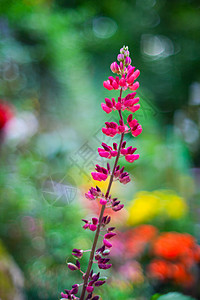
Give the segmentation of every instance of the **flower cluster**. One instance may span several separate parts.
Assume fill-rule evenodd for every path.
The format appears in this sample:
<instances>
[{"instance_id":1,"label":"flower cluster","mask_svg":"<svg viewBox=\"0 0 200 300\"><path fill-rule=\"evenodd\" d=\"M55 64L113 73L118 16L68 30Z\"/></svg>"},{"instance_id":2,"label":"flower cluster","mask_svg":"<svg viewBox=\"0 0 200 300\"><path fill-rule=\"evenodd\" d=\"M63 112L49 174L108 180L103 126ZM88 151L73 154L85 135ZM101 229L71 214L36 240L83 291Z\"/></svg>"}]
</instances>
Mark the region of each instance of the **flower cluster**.
<instances>
[{"instance_id":1,"label":"flower cluster","mask_svg":"<svg viewBox=\"0 0 200 300\"><path fill-rule=\"evenodd\" d=\"M71 290L68 290L66 289L64 294L62 291L61 295L62 299L60 300L69 299L79 299L75 296L78 292L78 285L76 284L74 285L73 285Z\"/></svg>"},{"instance_id":2,"label":"flower cluster","mask_svg":"<svg viewBox=\"0 0 200 300\"><path fill-rule=\"evenodd\" d=\"M113 143L113 149L112 147L107 145L106 143L102 143L102 147L104 148L98 148L99 155L102 157L104 157L110 159L113 157L116 157L118 152L117 151L118 146L117 143ZM131 146L125 148L126 144L126 141L124 141L121 148L120 153L121 156L125 156L126 161L130 162L131 163L138 159L139 158L139 154L134 154L134 152L138 149Z\"/></svg>"},{"instance_id":3,"label":"flower cluster","mask_svg":"<svg viewBox=\"0 0 200 300\"><path fill-rule=\"evenodd\" d=\"M138 136L142 132L142 128L136 119L133 118L133 114L140 108L139 99L136 95L136 92L132 92L123 98L121 93L128 89L132 91L136 91L140 84L136 81L141 71L135 69L131 64L128 47L124 47L120 49L120 54L116 57L119 63L113 62L110 67L113 73L117 73L117 77L109 77L107 81L104 81L103 86L109 90L118 90L121 91L117 100L113 99L105 98L105 103L102 103L102 108L107 114L117 110L119 114L119 122L105 122L105 127L102 128L102 133L113 138L116 134L121 136L119 144L113 142L113 147L109 146L105 143L102 143L102 148L98 148L98 152L100 156L109 160L114 159L113 168L108 162L106 167L96 164L95 171L90 173L93 179L100 182L109 179L107 190L102 192L98 186L91 187L85 196L88 200L99 201L101 209L99 218L94 217L90 220L82 219L84 223L83 228L95 232L92 248L91 250L73 249L72 254L76 260L76 263L68 263L68 268L72 271L78 271L82 273L83 283L74 285L71 290L66 290L66 294L61 293L62 298L83 300L86 299L98 300L100 296L93 295L95 287L102 285L107 281L101 277L100 272L94 273L93 266L95 262L99 269L102 270L110 269L112 265L110 262L109 254L113 244L114 238L116 236L115 227L108 227L111 220L111 215L104 215L105 209L110 207L115 213L124 207L117 198L113 198L110 193L113 182L117 180L124 185L131 181L130 175L124 170L124 166L120 166L118 162L121 157L125 157L126 161L132 163L139 158L139 154L135 154L136 148L131 146L127 147L124 138L125 134L131 132L134 137ZM90 252L90 256L88 266L86 271L81 270L81 265L79 259L81 259L85 252ZM132 112L124 122L122 112L126 110ZM100 232L103 236L100 248L97 249L97 243L100 236ZM83 286L80 297L75 296L78 292L79 286Z\"/></svg>"},{"instance_id":4,"label":"flower cluster","mask_svg":"<svg viewBox=\"0 0 200 300\"><path fill-rule=\"evenodd\" d=\"M118 111L120 110L124 111L125 110L129 111L133 113L137 111L140 108L140 104L138 104L139 100L139 96L135 98L136 94L136 92L133 93L129 94L124 98L118 97L118 101L117 103L113 97L111 101L109 98L105 98L105 103L102 103L101 106L104 111L108 114L113 111L118 110Z\"/></svg>"},{"instance_id":5,"label":"flower cluster","mask_svg":"<svg viewBox=\"0 0 200 300\"><path fill-rule=\"evenodd\" d=\"M120 89L125 90L129 89L132 91L134 91L138 89L139 87L139 83L138 81L134 82L138 77L140 75L140 71L138 70L135 71L135 67L130 66L125 67L121 70L120 66L115 63L114 64L116 68L118 66L122 74L122 72L124 72L121 77L121 80L117 75L115 78L112 76L109 77L107 81L104 81L103 85L106 89L111 90L116 90ZM115 70L116 70L111 64L111 70L115 72L112 73L116 73Z\"/></svg>"},{"instance_id":6,"label":"flower cluster","mask_svg":"<svg viewBox=\"0 0 200 300\"><path fill-rule=\"evenodd\" d=\"M125 123L121 120L119 120L119 125L115 122L105 122L106 127L102 128L102 132L106 135L112 137L113 137L117 134L119 134L131 132L134 137L138 136L142 132L142 128L141 126L136 119L133 119L133 115L131 114L130 114L127 119L127 124L123 124Z\"/></svg>"},{"instance_id":7,"label":"flower cluster","mask_svg":"<svg viewBox=\"0 0 200 300\"><path fill-rule=\"evenodd\" d=\"M108 177L110 174L110 166L111 165L107 164L107 169L98 165L96 165L96 168L95 168L97 172L92 172L91 174L94 180L101 181L105 181ZM124 172L124 167L120 168L119 164L114 170L113 173L113 177L115 180L119 180L121 183L126 184L132 180L130 178L128 172ZM129 157L131 161L130 162L134 161L133 156Z\"/></svg>"}]
</instances>

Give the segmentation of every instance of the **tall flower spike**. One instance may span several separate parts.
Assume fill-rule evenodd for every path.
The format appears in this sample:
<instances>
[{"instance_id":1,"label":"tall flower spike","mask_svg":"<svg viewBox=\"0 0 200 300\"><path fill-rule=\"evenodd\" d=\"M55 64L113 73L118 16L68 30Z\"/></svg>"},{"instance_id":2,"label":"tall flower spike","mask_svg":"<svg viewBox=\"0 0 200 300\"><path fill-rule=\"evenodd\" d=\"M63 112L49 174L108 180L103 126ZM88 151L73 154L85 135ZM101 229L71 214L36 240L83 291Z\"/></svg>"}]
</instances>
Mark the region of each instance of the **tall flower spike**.
<instances>
[{"instance_id":1,"label":"tall flower spike","mask_svg":"<svg viewBox=\"0 0 200 300\"><path fill-rule=\"evenodd\" d=\"M98 300L100 297L93 294L94 290L107 282L101 279L99 271L96 275L92 270L94 259L100 270L105 270L112 267L109 256L112 246L112 240L116 234L114 231L115 227L108 227L111 220L110 215L105 215L105 208L109 207L116 213L124 207L117 198L114 198L110 195L113 182L117 180L124 185L131 181L129 174L125 170L124 166L118 164L119 159L124 156L126 161L132 163L139 158L139 154L135 154L137 148L130 146L126 147L126 142L124 139L126 133L131 132L134 138L142 132L142 128L136 119L133 118L133 114L140 108L139 101L136 91L140 84L136 80L141 72L131 65L131 60L129 51L127 46L123 46L117 56L118 62L113 62L110 67L111 71L118 76L114 77L110 76L102 85L108 90L119 90L119 95L117 99L113 98L105 98L105 103L100 104L102 108L108 115L113 111L117 111L119 115L119 122L105 122L105 127L102 128L102 132L109 137L120 136L119 144L115 142L110 146L103 142L98 149L99 156L105 159L114 160L112 167L108 164L105 166L96 165L95 171L91 173L92 178L97 181L105 181L109 178L107 189L102 192L98 186L89 188L91 189L84 195L88 200L99 201L101 208L100 213L98 218L92 216L91 220L81 219L84 223L83 228L91 230L94 237L87 268L85 272L81 271L79 259L89 250L73 249L72 255L77 259L76 264L68 263L68 268L73 271L77 270L83 273L83 279L82 290L79 299L76 295L79 291L78 285L72 286L72 290L65 290L66 293L61 294L62 299ZM100 235L101 229L106 231L97 249L97 245ZM123 115L125 110L132 112L125 121ZM129 89L131 92L123 98L122 92Z\"/></svg>"}]
</instances>

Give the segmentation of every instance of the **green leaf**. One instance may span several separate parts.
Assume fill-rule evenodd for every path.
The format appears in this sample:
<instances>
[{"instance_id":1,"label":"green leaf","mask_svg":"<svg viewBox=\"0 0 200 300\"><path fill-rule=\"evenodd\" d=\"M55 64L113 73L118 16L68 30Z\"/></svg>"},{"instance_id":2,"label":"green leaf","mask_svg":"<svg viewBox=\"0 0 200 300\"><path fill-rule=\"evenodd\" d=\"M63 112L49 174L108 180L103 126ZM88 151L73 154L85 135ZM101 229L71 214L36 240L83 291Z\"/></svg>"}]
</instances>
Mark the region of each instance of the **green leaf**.
<instances>
[{"instance_id":1,"label":"green leaf","mask_svg":"<svg viewBox=\"0 0 200 300\"><path fill-rule=\"evenodd\" d=\"M170 293L169 293L165 295L159 296L161 297L155 298L156 299L161 300L195 300L194 298L187 296L184 295L176 292L172 292ZM154 299L153 297L153 300L154 300Z\"/></svg>"},{"instance_id":2,"label":"green leaf","mask_svg":"<svg viewBox=\"0 0 200 300\"><path fill-rule=\"evenodd\" d=\"M161 295L157 293L155 294L151 297L151 300L157 300L160 296Z\"/></svg>"}]
</instances>

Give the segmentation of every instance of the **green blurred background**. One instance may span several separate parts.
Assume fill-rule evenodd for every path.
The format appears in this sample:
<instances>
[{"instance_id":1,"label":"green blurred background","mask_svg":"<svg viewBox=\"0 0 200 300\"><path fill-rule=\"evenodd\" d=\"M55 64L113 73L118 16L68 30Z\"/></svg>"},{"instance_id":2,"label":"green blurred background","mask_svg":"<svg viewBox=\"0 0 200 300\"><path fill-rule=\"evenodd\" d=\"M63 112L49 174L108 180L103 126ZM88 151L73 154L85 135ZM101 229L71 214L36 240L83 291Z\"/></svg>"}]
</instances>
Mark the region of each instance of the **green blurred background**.
<instances>
[{"instance_id":1,"label":"green blurred background","mask_svg":"<svg viewBox=\"0 0 200 300\"><path fill-rule=\"evenodd\" d=\"M188 232L200 242L199 226L200 140L200 2L192 0L122 0L99 1L63 0L0 0L0 118L4 119L0 125L0 298L20 300L27 299L59 299L59 293L76 282L81 282L80 274L71 274L67 268L65 261L72 259L71 252L74 247L90 248L92 235L81 229L81 219L98 212L89 206L82 194L93 184L89 175L95 163L99 160L96 150L102 140L107 141L101 134L102 123L112 118L102 111L100 105L106 97L117 97L118 93L105 90L102 84L111 74L109 66L115 60L120 48L124 45L129 46L133 65L141 71L139 92L141 108L135 115L143 127L143 134L135 140L128 136L128 144L136 146L140 155L140 160L133 165L126 163L126 167L133 177L133 182L124 187L115 186L113 192L121 197L126 206L125 213L115 220L121 232L140 224L152 224L162 231ZM181 285L168 284L163 288L158 284L151 283L143 268L142 282L138 284L131 279L125 282L122 278L115 279L118 284L100 288L101 299L149 299L154 293L175 290L192 295L198 299L200 293L197 284L187 290ZM167 213L167 207L158 210L158 202L145 210L145 200L141 207L141 219L135 223L133 203L138 192L145 191L152 193L156 190L164 190L169 194L168 201L172 201L169 211L182 209L180 214ZM176 195L182 201L179 207L174 204L171 194ZM88 257L83 258L83 270L86 265ZM116 275L110 271L113 283ZM119 258L115 263L116 270L120 262ZM114 120L118 116L113 114Z\"/></svg>"}]
</instances>

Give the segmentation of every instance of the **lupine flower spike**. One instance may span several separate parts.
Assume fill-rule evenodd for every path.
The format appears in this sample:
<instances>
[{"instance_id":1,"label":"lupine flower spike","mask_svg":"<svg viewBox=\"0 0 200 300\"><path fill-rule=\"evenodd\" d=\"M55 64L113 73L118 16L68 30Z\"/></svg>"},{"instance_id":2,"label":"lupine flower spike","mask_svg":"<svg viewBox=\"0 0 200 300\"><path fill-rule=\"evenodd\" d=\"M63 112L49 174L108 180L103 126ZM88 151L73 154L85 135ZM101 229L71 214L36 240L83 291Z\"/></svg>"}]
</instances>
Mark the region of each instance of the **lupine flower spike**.
<instances>
[{"instance_id":1,"label":"lupine flower spike","mask_svg":"<svg viewBox=\"0 0 200 300\"><path fill-rule=\"evenodd\" d=\"M135 137L142 133L142 128L138 121L132 115L140 108L139 99L136 92L140 84L136 80L140 74L140 70L135 70L135 67L131 65L131 60L128 48L124 46L120 51L117 57L118 62L113 62L110 67L111 71L118 76L115 77L111 76L107 80L103 82L103 86L108 90L119 90L119 95L117 99L113 98L105 98L105 103L100 104L102 108L108 115L113 111L118 111L119 117L119 122L105 122L105 126L102 129L103 134L112 137L119 135L120 139L119 144L114 142L110 146L103 142L98 149L99 155L103 158L114 161L112 169L108 162L106 167L96 165L95 171L90 174L95 181L105 181L109 179L107 190L103 191L97 186L92 188L84 195L88 200L99 201L101 208L99 218L94 217L89 220L81 219L84 223L83 228L92 231L94 235L93 243L91 250L73 249L72 254L77 261L68 263L68 268L72 271L78 271L82 273L83 282L78 284L73 285L71 290L65 290L65 293L61 293L62 299L98 300L100 296L96 295L96 288L106 283L106 279L101 277L100 271L94 272L93 264L96 263L96 269L105 270L112 267L109 256L112 246L112 240L115 236L115 227L108 227L112 217L104 214L106 208L110 208L116 212L123 209L124 205L116 198L112 198L110 193L113 182L117 180L124 185L131 181L129 174L124 170L124 166L119 166L118 161L123 156L127 162L132 163L138 159L137 148L130 146L127 147L124 138L125 134L130 133ZM80 260L84 253L90 251L89 263L86 270L81 270L81 265ZM130 113L126 121L124 120L122 112L126 110ZM132 92L122 98L122 92L129 89ZM104 232L102 240L99 241L101 231ZM100 243L99 248L97 248L97 243ZM76 295L80 292L80 296Z\"/></svg>"}]
</instances>

